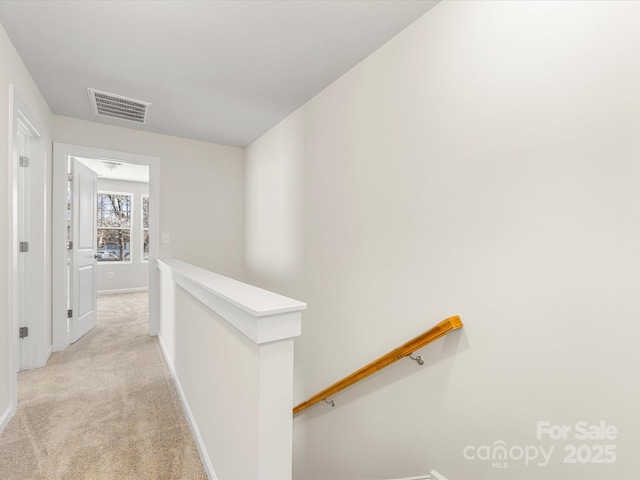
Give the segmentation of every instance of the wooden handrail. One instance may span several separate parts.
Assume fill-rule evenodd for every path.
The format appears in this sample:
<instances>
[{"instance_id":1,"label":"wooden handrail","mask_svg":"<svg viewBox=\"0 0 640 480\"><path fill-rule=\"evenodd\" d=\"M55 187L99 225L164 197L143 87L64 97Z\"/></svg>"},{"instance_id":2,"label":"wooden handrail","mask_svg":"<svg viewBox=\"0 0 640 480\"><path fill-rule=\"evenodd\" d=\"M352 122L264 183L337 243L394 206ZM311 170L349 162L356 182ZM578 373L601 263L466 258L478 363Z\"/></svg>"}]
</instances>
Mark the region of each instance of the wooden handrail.
<instances>
[{"instance_id":1,"label":"wooden handrail","mask_svg":"<svg viewBox=\"0 0 640 480\"><path fill-rule=\"evenodd\" d=\"M452 316L440 322L435 326L429 330L402 345L323 390L304 402L296 406L293 410L293 415L295 416L311 406L332 396L338 392L356 383L399 360L409 355L430 343L445 335L452 330L459 329L463 326L459 316Z\"/></svg>"}]
</instances>

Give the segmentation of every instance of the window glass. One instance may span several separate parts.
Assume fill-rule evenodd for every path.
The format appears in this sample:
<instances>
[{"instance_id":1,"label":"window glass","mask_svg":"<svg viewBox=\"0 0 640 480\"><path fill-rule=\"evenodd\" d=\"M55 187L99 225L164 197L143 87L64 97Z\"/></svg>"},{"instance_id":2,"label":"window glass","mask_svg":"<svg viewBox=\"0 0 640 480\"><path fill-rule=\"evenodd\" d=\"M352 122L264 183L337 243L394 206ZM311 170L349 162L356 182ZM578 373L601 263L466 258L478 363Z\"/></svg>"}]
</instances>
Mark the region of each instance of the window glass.
<instances>
[{"instance_id":1,"label":"window glass","mask_svg":"<svg viewBox=\"0 0 640 480\"><path fill-rule=\"evenodd\" d=\"M130 261L130 238L132 202L132 196L129 194L119 194L99 192L97 196L97 224L98 228L97 233L97 259L102 262L107 261L117 262Z\"/></svg>"}]
</instances>

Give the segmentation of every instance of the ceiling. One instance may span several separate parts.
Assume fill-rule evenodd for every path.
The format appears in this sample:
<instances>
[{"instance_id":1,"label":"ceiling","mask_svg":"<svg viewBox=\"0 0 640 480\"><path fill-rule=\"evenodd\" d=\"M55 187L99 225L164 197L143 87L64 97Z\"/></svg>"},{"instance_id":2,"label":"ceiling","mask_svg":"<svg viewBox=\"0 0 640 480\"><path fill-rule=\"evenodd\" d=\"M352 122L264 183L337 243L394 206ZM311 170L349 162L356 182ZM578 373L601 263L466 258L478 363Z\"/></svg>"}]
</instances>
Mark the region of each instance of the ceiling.
<instances>
[{"instance_id":1,"label":"ceiling","mask_svg":"<svg viewBox=\"0 0 640 480\"><path fill-rule=\"evenodd\" d=\"M118 1L1 0L0 20L52 110L56 114L98 122L240 147L248 145L435 5L438 0L314 0ZM152 103L148 125L97 116L92 113L87 87Z\"/></svg>"},{"instance_id":2,"label":"ceiling","mask_svg":"<svg viewBox=\"0 0 640 480\"><path fill-rule=\"evenodd\" d=\"M97 173L98 178L113 180L138 182L145 183L149 183L149 166L125 162L120 162L115 160L79 157L73 157L87 166L92 170Z\"/></svg>"}]
</instances>

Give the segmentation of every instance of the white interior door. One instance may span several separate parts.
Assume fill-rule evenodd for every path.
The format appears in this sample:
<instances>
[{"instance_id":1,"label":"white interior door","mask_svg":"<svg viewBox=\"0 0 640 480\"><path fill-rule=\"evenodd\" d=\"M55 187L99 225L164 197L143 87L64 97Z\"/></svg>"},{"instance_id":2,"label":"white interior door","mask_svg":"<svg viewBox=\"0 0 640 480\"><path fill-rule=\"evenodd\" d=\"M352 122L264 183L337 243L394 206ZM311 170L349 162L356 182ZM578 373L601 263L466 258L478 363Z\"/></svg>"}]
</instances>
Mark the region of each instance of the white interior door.
<instances>
[{"instance_id":1,"label":"white interior door","mask_svg":"<svg viewBox=\"0 0 640 480\"><path fill-rule=\"evenodd\" d=\"M19 165L16 169L17 175L17 225L19 245L18 264L18 282L16 286L17 296L17 305L18 327L30 329L33 333L33 326L30 321L35 317L30 309L34 305L28 300L29 284L29 270L32 255L24 245L29 245L30 235L28 217L30 210L30 170L22 159L29 159L29 130L18 118L17 129L17 145L19 156L15 163ZM30 368L29 361L29 347L32 337L20 335L17 351L18 359L16 363L18 371ZM33 248L33 241L30 246Z\"/></svg>"},{"instance_id":2,"label":"white interior door","mask_svg":"<svg viewBox=\"0 0 640 480\"><path fill-rule=\"evenodd\" d=\"M72 210L71 235L72 239L70 301L72 313L70 317L69 330L71 344L75 342L95 326L97 321L97 261L95 257L97 248L97 218L96 214L97 174L74 158L71 158L72 188L71 212Z\"/></svg>"},{"instance_id":3,"label":"white interior door","mask_svg":"<svg viewBox=\"0 0 640 480\"><path fill-rule=\"evenodd\" d=\"M25 370L44 366L50 354L50 321L46 309L46 291L47 287L45 249L46 242L45 211L46 185L44 171L44 146L37 129L21 109L15 109L11 185L12 211L12 282L11 289L13 320L17 342L13 359L17 371Z\"/></svg>"}]
</instances>

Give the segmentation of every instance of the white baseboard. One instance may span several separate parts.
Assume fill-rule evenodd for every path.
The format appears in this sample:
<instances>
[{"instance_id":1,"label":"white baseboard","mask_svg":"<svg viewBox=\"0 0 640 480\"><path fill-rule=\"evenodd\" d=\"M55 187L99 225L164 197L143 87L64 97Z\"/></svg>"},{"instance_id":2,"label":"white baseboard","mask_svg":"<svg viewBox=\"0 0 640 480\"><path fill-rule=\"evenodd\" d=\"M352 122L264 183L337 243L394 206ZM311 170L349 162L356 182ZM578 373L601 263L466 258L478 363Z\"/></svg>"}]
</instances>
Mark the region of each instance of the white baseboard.
<instances>
[{"instance_id":1,"label":"white baseboard","mask_svg":"<svg viewBox=\"0 0 640 480\"><path fill-rule=\"evenodd\" d=\"M15 414L15 410L12 405L9 405L5 411L0 418L0 435L2 434L10 420L13 416Z\"/></svg>"},{"instance_id":2,"label":"white baseboard","mask_svg":"<svg viewBox=\"0 0 640 480\"><path fill-rule=\"evenodd\" d=\"M118 289L112 290L101 290L97 292L99 296L100 295L116 294L123 293L131 293L148 291L150 289L147 287L139 287L137 288Z\"/></svg>"},{"instance_id":3,"label":"white baseboard","mask_svg":"<svg viewBox=\"0 0 640 480\"><path fill-rule=\"evenodd\" d=\"M159 344L164 356L175 385L193 435L202 461L208 478L210 480L218 480L213 468L213 467L197 425L185 395L183 391L178 377L171 359L168 354L161 336L157 335Z\"/></svg>"},{"instance_id":4,"label":"white baseboard","mask_svg":"<svg viewBox=\"0 0 640 480\"><path fill-rule=\"evenodd\" d=\"M431 475L427 475L425 476L407 477L406 478L394 479L392 480L432 480ZM435 480L437 479L432 479Z\"/></svg>"},{"instance_id":5,"label":"white baseboard","mask_svg":"<svg viewBox=\"0 0 640 480\"><path fill-rule=\"evenodd\" d=\"M392 479L395 480L431 480L431 476L429 475L424 476L410 477L409 477L397 479Z\"/></svg>"},{"instance_id":6,"label":"white baseboard","mask_svg":"<svg viewBox=\"0 0 640 480\"><path fill-rule=\"evenodd\" d=\"M399 479L393 479L396 480L447 480L447 479L436 471L435 470L431 470L430 474L425 475L410 477L403 478Z\"/></svg>"}]
</instances>

